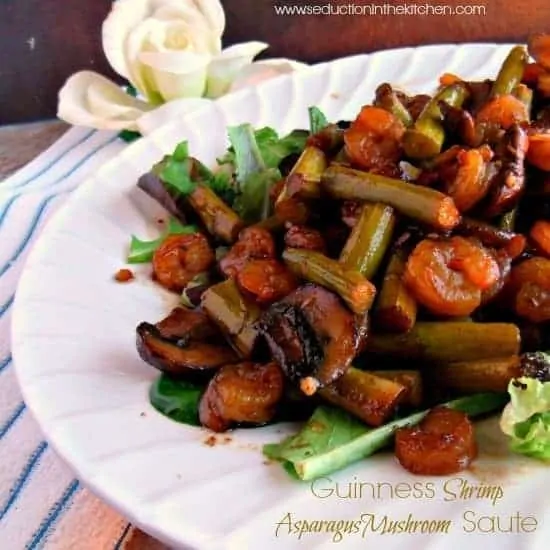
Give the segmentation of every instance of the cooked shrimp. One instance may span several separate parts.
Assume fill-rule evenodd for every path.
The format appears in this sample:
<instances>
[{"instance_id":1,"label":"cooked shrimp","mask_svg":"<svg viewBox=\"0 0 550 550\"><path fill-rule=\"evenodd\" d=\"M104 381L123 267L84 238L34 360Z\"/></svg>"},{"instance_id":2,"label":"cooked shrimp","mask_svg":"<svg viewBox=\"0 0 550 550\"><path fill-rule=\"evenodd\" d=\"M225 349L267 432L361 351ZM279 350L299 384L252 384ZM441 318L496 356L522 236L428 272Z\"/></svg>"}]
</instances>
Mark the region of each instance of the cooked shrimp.
<instances>
[{"instance_id":1,"label":"cooked shrimp","mask_svg":"<svg viewBox=\"0 0 550 550\"><path fill-rule=\"evenodd\" d=\"M412 473L423 475L447 475L456 473L468 467L477 454L477 447L475 439L474 429L467 415L462 412L443 407L439 407L430 411L420 425L396 430L395 449L396 456L402 466Z\"/></svg>"},{"instance_id":2,"label":"cooked shrimp","mask_svg":"<svg viewBox=\"0 0 550 550\"><path fill-rule=\"evenodd\" d=\"M499 266L493 257L483 248L473 241L457 236L448 240L438 241L427 239L420 242L408 258L404 275L404 281L418 302L435 314L447 316L468 316L481 304L482 290L489 289L497 280L500 274Z\"/></svg>"},{"instance_id":3,"label":"cooked shrimp","mask_svg":"<svg viewBox=\"0 0 550 550\"><path fill-rule=\"evenodd\" d=\"M215 260L215 255L205 236L200 233L168 236L157 249L152 260L154 278L164 287L175 292L181 292L190 281L197 275L210 269Z\"/></svg>"},{"instance_id":4,"label":"cooked shrimp","mask_svg":"<svg viewBox=\"0 0 550 550\"><path fill-rule=\"evenodd\" d=\"M538 257L534 257L523 262L512 269L510 280L509 284L505 290L511 298L516 313L520 316L534 323L540 323L550 320L550 260L545 258Z\"/></svg>"},{"instance_id":5,"label":"cooked shrimp","mask_svg":"<svg viewBox=\"0 0 550 550\"><path fill-rule=\"evenodd\" d=\"M296 279L286 266L274 259L262 259L258 260L252 260L247 263L237 275L236 281L241 290L245 291L245 294L252 295L257 302L262 305L267 305L285 297L293 291L298 285Z\"/></svg>"},{"instance_id":6,"label":"cooked shrimp","mask_svg":"<svg viewBox=\"0 0 550 550\"><path fill-rule=\"evenodd\" d=\"M276 363L260 364L246 362L238 364L223 366L209 383L200 401L199 412L200 421L202 425L216 432L224 432L236 423L241 423L261 425L271 421L276 411L276 406L283 396L284 378L281 369Z\"/></svg>"},{"instance_id":7,"label":"cooked shrimp","mask_svg":"<svg viewBox=\"0 0 550 550\"><path fill-rule=\"evenodd\" d=\"M486 176L486 169L487 163L492 157L492 152L488 146L483 146L477 149L462 150L457 156L458 168L456 176L446 191L453 199L457 208L461 212L466 212L478 203L489 191L490 181Z\"/></svg>"},{"instance_id":8,"label":"cooked shrimp","mask_svg":"<svg viewBox=\"0 0 550 550\"><path fill-rule=\"evenodd\" d=\"M540 253L545 256L550 257L550 222L545 220L538 220L532 227L530 232L530 236L537 248Z\"/></svg>"},{"instance_id":9,"label":"cooked shrimp","mask_svg":"<svg viewBox=\"0 0 550 550\"><path fill-rule=\"evenodd\" d=\"M509 94L497 96L487 102L478 112L476 116L476 122L482 124L491 124L506 130L515 124L525 122L529 120L529 115L527 107L524 103L513 95Z\"/></svg>"},{"instance_id":10,"label":"cooked shrimp","mask_svg":"<svg viewBox=\"0 0 550 550\"><path fill-rule=\"evenodd\" d=\"M221 260L219 265L222 273L227 277L235 277L251 259L263 259L275 257L275 246L273 238L267 229L255 226L244 229L240 234L238 240L233 246L225 257Z\"/></svg>"},{"instance_id":11,"label":"cooked shrimp","mask_svg":"<svg viewBox=\"0 0 550 550\"><path fill-rule=\"evenodd\" d=\"M405 129L404 125L391 113L379 107L365 106L349 129L345 132L344 137L346 148L346 153L353 163L364 169L371 170L384 171L391 166L395 166L401 155L401 142Z\"/></svg>"},{"instance_id":12,"label":"cooked shrimp","mask_svg":"<svg viewBox=\"0 0 550 550\"><path fill-rule=\"evenodd\" d=\"M285 246L291 248L298 248L312 250L324 253L326 249L325 241L321 233L315 229L304 226L296 225L292 225L287 231L284 238Z\"/></svg>"}]
</instances>

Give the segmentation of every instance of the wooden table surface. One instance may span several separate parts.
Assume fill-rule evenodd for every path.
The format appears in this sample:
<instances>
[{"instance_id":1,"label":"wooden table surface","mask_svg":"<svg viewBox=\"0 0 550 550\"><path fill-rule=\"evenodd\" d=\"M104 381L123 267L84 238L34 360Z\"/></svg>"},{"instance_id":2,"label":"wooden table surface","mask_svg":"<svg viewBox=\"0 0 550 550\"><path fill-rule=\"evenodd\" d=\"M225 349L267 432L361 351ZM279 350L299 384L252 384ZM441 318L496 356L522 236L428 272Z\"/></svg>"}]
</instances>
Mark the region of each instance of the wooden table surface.
<instances>
[{"instance_id":1,"label":"wooden table surface","mask_svg":"<svg viewBox=\"0 0 550 550\"><path fill-rule=\"evenodd\" d=\"M10 126L0 126L0 183L10 175L32 160L56 141L63 133L69 129L68 125L62 122L55 120L46 121Z\"/></svg>"}]
</instances>

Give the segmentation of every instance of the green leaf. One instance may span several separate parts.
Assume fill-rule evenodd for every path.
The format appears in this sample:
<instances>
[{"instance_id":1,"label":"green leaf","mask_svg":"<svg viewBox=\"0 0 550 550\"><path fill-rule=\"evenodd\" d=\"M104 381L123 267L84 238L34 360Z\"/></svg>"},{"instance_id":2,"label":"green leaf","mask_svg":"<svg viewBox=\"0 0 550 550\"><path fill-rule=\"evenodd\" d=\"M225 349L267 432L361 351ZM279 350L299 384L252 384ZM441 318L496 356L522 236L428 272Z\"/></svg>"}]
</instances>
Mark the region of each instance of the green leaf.
<instances>
[{"instance_id":1,"label":"green leaf","mask_svg":"<svg viewBox=\"0 0 550 550\"><path fill-rule=\"evenodd\" d=\"M138 139L143 136L138 132L129 130L123 130L119 132L118 137L124 141L128 143L130 143L137 140Z\"/></svg>"},{"instance_id":2,"label":"green leaf","mask_svg":"<svg viewBox=\"0 0 550 550\"><path fill-rule=\"evenodd\" d=\"M233 208L246 223L253 223L267 218L270 213L269 190L271 186L280 180L282 176L279 170L275 168L271 168L258 172L251 173L245 181L240 185L240 194L238 194L233 204Z\"/></svg>"},{"instance_id":3,"label":"green leaf","mask_svg":"<svg viewBox=\"0 0 550 550\"><path fill-rule=\"evenodd\" d=\"M138 93L137 89L131 84L127 84L125 87L125 90L127 94L133 97L137 97Z\"/></svg>"},{"instance_id":4,"label":"green leaf","mask_svg":"<svg viewBox=\"0 0 550 550\"><path fill-rule=\"evenodd\" d=\"M283 138L279 138L277 133L273 128L267 127L258 129L254 133L255 139L266 168L277 168L283 159L292 154L300 154L305 148L307 139L309 135L307 131L301 130L295 130ZM235 152L233 147L231 146L223 157L218 159L218 164L222 165L226 164L235 165Z\"/></svg>"},{"instance_id":5,"label":"green leaf","mask_svg":"<svg viewBox=\"0 0 550 550\"><path fill-rule=\"evenodd\" d=\"M230 127L228 131L231 144L235 153L235 166L238 182L242 184L253 174L264 170L266 167L256 141L253 129L250 124L244 124L234 127Z\"/></svg>"},{"instance_id":6,"label":"green leaf","mask_svg":"<svg viewBox=\"0 0 550 550\"><path fill-rule=\"evenodd\" d=\"M392 443L395 429L416 424L424 418L428 410L421 411L389 422L377 428L371 428L342 410L332 407L320 406L301 431L296 435L286 439L282 443L265 445L263 451L269 458L282 461L286 468L292 467L299 478L303 480L310 480L330 474L373 454ZM471 395L445 403L444 406L464 412L472 417L501 409L507 401L507 394L489 393Z\"/></svg>"},{"instance_id":7,"label":"green leaf","mask_svg":"<svg viewBox=\"0 0 550 550\"><path fill-rule=\"evenodd\" d=\"M182 162L189 158L189 150L187 140L179 143L176 147L172 156L173 159L177 161Z\"/></svg>"},{"instance_id":8,"label":"green leaf","mask_svg":"<svg viewBox=\"0 0 550 550\"><path fill-rule=\"evenodd\" d=\"M201 385L191 383L186 381L173 379L164 374L154 381L150 388L149 395L150 402L154 408L162 414L177 422L198 426L200 425L198 410L200 399L204 389Z\"/></svg>"},{"instance_id":9,"label":"green leaf","mask_svg":"<svg viewBox=\"0 0 550 550\"><path fill-rule=\"evenodd\" d=\"M152 261L154 253L168 235L183 234L189 234L197 232L198 228L193 225L182 225L177 219L173 218L169 220L168 226L163 234L159 238L149 241L141 240L132 234L129 252L127 258L127 263L133 264L142 263L147 263Z\"/></svg>"},{"instance_id":10,"label":"green leaf","mask_svg":"<svg viewBox=\"0 0 550 550\"><path fill-rule=\"evenodd\" d=\"M292 154L300 154L305 148L308 135L307 131L295 130L290 134L280 139L278 137L274 139L267 139L267 137L263 140L257 138L260 150L265 163L268 168L277 168L283 159Z\"/></svg>"},{"instance_id":11,"label":"green leaf","mask_svg":"<svg viewBox=\"0 0 550 550\"><path fill-rule=\"evenodd\" d=\"M192 163L190 159L180 161L170 158L167 161L160 175L161 180L167 185L171 187L173 191L180 195L189 195L196 189L196 183L191 178L191 171Z\"/></svg>"},{"instance_id":12,"label":"green leaf","mask_svg":"<svg viewBox=\"0 0 550 550\"><path fill-rule=\"evenodd\" d=\"M527 377L521 377L510 382L508 389L511 399L510 403L506 407L502 415L500 424L502 431L511 438L510 443L511 448L514 452L542 460L550 460L550 382L542 382L536 379Z\"/></svg>"},{"instance_id":13,"label":"green leaf","mask_svg":"<svg viewBox=\"0 0 550 550\"><path fill-rule=\"evenodd\" d=\"M324 129L329 123L327 118L323 112L316 106L312 106L308 108L309 116L310 130L311 134L315 134Z\"/></svg>"},{"instance_id":14,"label":"green leaf","mask_svg":"<svg viewBox=\"0 0 550 550\"><path fill-rule=\"evenodd\" d=\"M230 206L232 206L235 200L237 194L231 175L226 172L221 171L212 174L209 178L205 180L205 184L209 186L224 202Z\"/></svg>"},{"instance_id":15,"label":"green leaf","mask_svg":"<svg viewBox=\"0 0 550 550\"><path fill-rule=\"evenodd\" d=\"M181 196L185 196L190 194L196 189L196 184L191 177L191 170L193 166L193 160L189 156L188 143L185 140L177 145L172 155L165 157L162 162L163 164L159 176L162 181L169 187L174 194Z\"/></svg>"}]
</instances>

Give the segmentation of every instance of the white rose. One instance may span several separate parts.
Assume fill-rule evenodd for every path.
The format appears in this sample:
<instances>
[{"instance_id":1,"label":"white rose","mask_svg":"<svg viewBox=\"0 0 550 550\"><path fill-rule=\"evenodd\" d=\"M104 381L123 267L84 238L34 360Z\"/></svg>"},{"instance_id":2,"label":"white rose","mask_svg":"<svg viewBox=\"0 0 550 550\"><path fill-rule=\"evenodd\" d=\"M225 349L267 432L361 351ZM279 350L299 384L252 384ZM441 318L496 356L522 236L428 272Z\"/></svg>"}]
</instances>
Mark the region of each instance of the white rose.
<instances>
[{"instance_id":1,"label":"white rose","mask_svg":"<svg viewBox=\"0 0 550 550\"><path fill-rule=\"evenodd\" d=\"M155 124L158 106L162 105L158 115L159 124L173 115L196 107L198 101L186 102L184 98L216 98L228 92L273 76L299 68L299 64L280 63L266 67L264 62L252 63L253 59L268 45L257 41L234 45L222 50L221 38L225 28L225 15L220 0L116 0L102 27L102 40L104 52L113 69L131 83L139 93L139 98L131 98L112 82L92 71L82 71L70 77L59 94L58 117L70 123L104 129L127 129L147 131ZM140 120L146 112L145 124L140 126Z\"/></svg>"}]
</instances>

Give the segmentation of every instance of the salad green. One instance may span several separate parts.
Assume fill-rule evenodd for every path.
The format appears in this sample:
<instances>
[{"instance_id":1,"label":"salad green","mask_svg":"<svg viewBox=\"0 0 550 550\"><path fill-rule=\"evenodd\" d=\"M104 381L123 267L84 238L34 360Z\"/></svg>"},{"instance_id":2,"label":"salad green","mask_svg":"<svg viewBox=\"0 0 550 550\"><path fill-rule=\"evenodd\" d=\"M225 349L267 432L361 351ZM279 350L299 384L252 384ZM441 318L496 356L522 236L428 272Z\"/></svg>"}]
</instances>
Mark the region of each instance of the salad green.
<instances>
[{"instance_id":1,"label":"salad green","mask_svg":"<svg viewBox=\"0 0 550 550\"><path fill-rule=\"evenodd\" d=\"M550 460L550 382L542 382L534 378L526 377L521 377L510 382L508 390L511 398L510 402L503 411L500 424L502 431L511 438L511 448L514 452L542 460Z\"/></svg>"},{"instance_id":2,"label":"salad green","mask_svg":"<svg viewBox=\"0 0 550 550\"><path fill-rule=\"evenodd\" d=\"M310 419L299 433L278 444L269 444L264 447L264 454L269 458L282 461L288 471L294 472L299 479L308 481L332 473L374 453L391 444L395 431L399 428L419 423L429 411L416 412L408 416L391 421L378 428L370 428L362 422L339 409L327 406L319 406ZM507 401L507 394L495 393L482 393L464 397L445 403L444 406L461 411L473 417L499 410Z\"/></svg>"}]
</instances>

